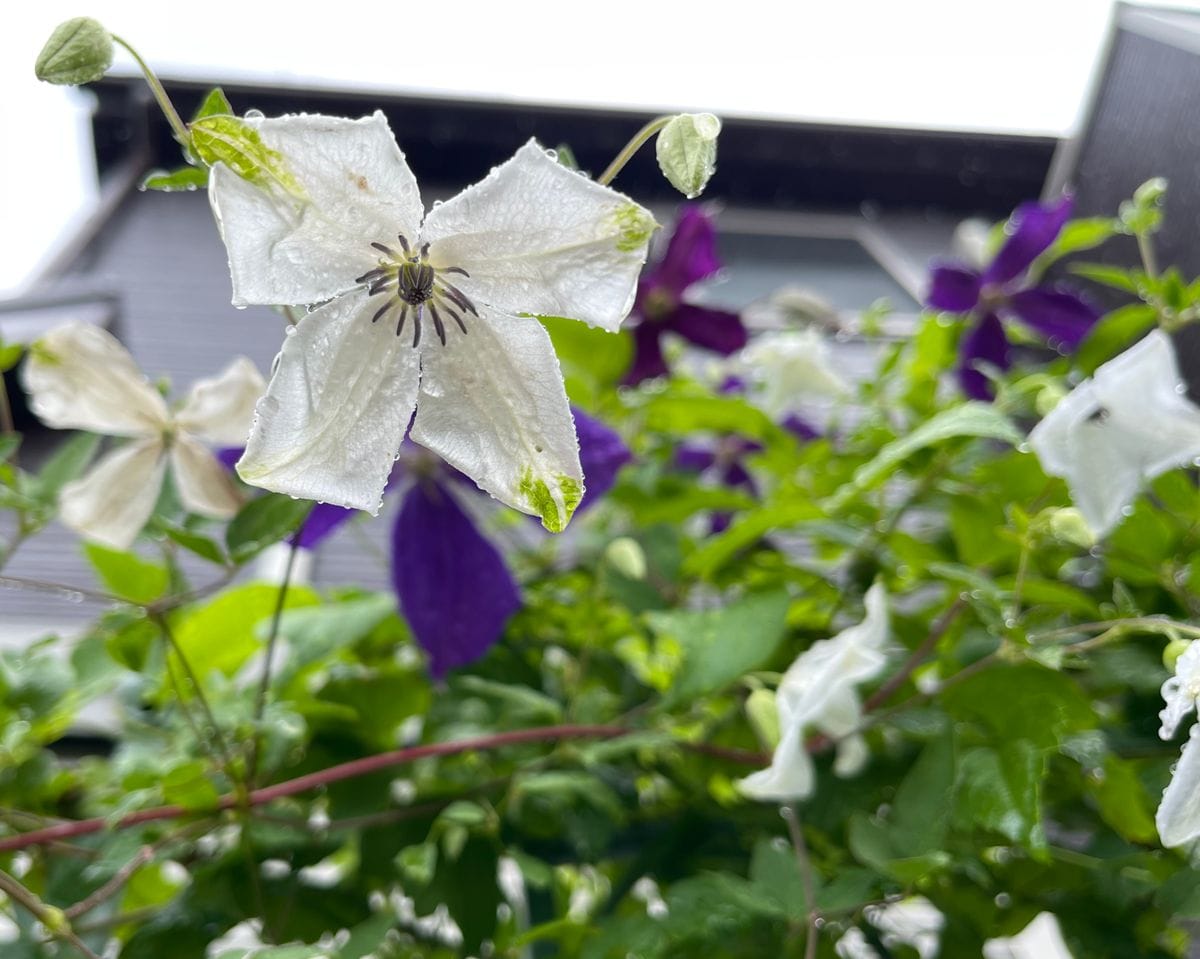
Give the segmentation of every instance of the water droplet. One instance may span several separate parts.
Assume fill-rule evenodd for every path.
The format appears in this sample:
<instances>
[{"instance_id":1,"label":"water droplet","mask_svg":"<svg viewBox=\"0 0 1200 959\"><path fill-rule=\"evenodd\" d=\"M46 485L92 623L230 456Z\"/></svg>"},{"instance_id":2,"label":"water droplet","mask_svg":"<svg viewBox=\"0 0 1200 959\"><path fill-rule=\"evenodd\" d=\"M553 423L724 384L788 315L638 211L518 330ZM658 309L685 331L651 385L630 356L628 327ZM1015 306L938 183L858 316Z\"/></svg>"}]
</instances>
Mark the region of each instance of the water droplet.
<instances>
[{"instance_id":1,"label":"water droplet","mask_svg":"<svg viewBox=\"0 0 1200 959\"><path fill-rule=\"evenodd\" d=\"M245 118L250 119L259 119L265 116L261 110L254 108L246 111Z\"/></svg>"},{"instance_id":2,"label":"water droplet","mask_svg":"<svg viewBox=\"0 0 1200 959\"><path fill-rule=\"evenodd\" d=\"M1121 514L1126 517L1132 516L1135 511L1133 505L1127 505L1122 507Z\"/></svg>"},{"instance_id":3,"label":"water droplet","mask_svg":"<svg viewBox=\"0 0 1200 959\"><path fill-rule=\"evenodd\" d=\"M1012 899L1010 895L1002 892L998 894L993 898L996 906L1003 909L1008 907L1012 904Z\"/></svg>"},{"instance_id":4,"label":"water droplet","mask_svg":"<svg viewBox=\"0 0 1200 959\"><path fill-rule=\"evenodd\" d=\"M1186 393L1187 389L1186 384L1181 382L1176 384L1174 388L1176 393L1181 395Z\"/></svg>"},{"instance_id":5,"label":"water droplet","mask_svg":"<svg viewBox=\"0 0 1200 959\"><path fill-rule=\"evenodd\" d=\"M1028 443L1022 442L1016 447L1019 452L1025 454L1030 453L1030 447Z\"/></svg>"},{"instance_id":6,"label":"water droplet","mask_svg":"<svg viewBox=\"0 0 1200 959\"><path fill-rule=\"evenodd\" d=\"M558 160L558 152L553 149L546 149L546 155L549 159L554 160Z\"/></svg>"}]
</instances>

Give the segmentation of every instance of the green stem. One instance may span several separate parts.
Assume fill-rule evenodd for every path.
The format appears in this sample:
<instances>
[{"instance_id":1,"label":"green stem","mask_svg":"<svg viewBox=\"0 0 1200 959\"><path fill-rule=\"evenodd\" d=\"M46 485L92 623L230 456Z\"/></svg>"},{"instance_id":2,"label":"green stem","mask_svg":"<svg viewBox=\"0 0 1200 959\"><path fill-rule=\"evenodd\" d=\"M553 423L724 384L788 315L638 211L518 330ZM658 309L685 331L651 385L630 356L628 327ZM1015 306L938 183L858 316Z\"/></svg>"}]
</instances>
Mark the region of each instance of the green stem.
<instances>
[{"instance_id":1,"label":"green stem","mask_svg":"<svg viewBox=\"0 0 1200 959\"><path fill-rule=\"evenodd\" d=\"M298 534L292 538L282 581L277 594L264 656L264 665L256 697L253 717L254 723L251 742L251 748L246 777L248 789L253 789L256 776L260 752L260 742L259 727L263 718L270 689L274 656L277 645L282 617L299 547Z\"/></svg>"},{"instance_id":2,"label":"green stem","mask_svg":"<svg viewBox=\"0 0 1200 959\"><path fill-rule=\"evenodd\" d=\"M596 181L600 185L609 185L639 149L651 138L661 130L673 119L674 114L657 118L649 122L636 133Z\"/></svg>"},{"instance_id":3,"label":"green stem","mask_svg":"<svg viewBox=\"0 0 1200 959\"><path fill-rule=\"evenodd\" d=\"M87 959L99 959L99 956L83 943L72 929L66 915L60 910L44 903L33 893L7 872L0 870L0 890L34 916L45 928L51 937L68 943Z\"/></svg>"},{"instance_id":4,"label":"green stem","mask_svg":"<svg viewBox=\"0 0 1200 959\"><path fill-rule=\"evenodd\" d=\"M112 40L126 49L139 66L160 108L172 128L176 139L185 147L189 146L191 138L186 125L182 120L158 78L148 64L128 42L115 34L111 34Z\"/></svg>"},{"instance_id":5,"label":"green stem","mask_svg":"<svg viewBox=\"0 0 1200 959\"><path fill-rule=\"evenodd\" d=\"M794 805L784 805L779 812L786 822L800 872L807 909L807 933L805 943L804 959L815 959L821 923L821 917L815 903L815 886L811 861L803 834L798 811Z\"/></svg>"}]
</instances>

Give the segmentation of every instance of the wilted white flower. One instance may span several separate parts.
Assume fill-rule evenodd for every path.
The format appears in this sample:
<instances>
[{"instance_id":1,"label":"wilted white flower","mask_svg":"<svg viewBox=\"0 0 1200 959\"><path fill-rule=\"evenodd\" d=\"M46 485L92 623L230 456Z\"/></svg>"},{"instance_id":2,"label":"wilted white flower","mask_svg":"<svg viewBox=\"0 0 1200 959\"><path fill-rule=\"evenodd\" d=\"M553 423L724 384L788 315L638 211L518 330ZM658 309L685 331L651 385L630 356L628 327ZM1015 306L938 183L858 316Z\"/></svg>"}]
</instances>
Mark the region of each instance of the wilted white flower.
<instances>
[{"instance_id":1,"label":"wilted white flower","mask_svg":"<svg viewBox=\"0 0 1200 959\"><path fill-rule=\"evenodd\" d=\"M1169 847L1182 845L1200 836L1200 748L1195 745L1200 738L1200 725L1194 724L1156 813L1156 826L1162 843ZM1176 661L1174 675L1164 683L1161 691L1166 705L1159 715L1161 720L1160 737L1165 740L1173 737L1184 718L1195 709L1200 698L1200 642L1192 641Z\"/></svg>"},{"instance_id":2,"label":"wilted white flower","mask_svg":"<svg viewBox=\"0 0 1200 959\"><path fill-rule=\"evenodd\" d=\"M985 942L983 948L983 959L1074 959L1066 946L1056 915L1044 911L1037 916L1017 935L1013 937L989 939Z\"/></svg>"},{"instance_id":3,"label":"wilted white flower","mask_svg":"<svg viewBox=\"0 0 1200 959\"><path fill-rule=\"evenodd\" d=\"M127 549L147 521L158 498L169 459L179 499L189 511L213 518L229 518L236 513L241 500L226 470L202 442L233 447L245 442L255 404L265 384L254 364L244 357L235 359L218 377L197 381L174 413L115 337L95 326L74 322L51 331L32 346L22 376L36 415L49 426L60 429L81 429L131 440L103 456L85 476L63 487L60 498L60 515L64 524L92 540L117 549Z\"/></svg>"},{"instance_id":4,"label":"wilted white flower","mask_svg":"<svg viewBox=\"0 0 1200 959\"><path fill-rule=\"evenodd\" d=\"M805 746L806 730L812 728L840 741L837 773L850 776L866 759L865 745L854 732L861 723L862 709L856 686L880 675L887 662L883 649L888 637L887 594L881 584L875 584L865 594L866 616L863 621L842 631L831 639L816 642L796 659L785 674L775 695L781 736L770 766L737 782L738 789L748 797L764 801L787 802L806 798L814 790L813 764Z\"/></svg>"},{"instance_id":5,"label":"wilted white flower","mask_svg":"<svg viewBox=\"0 0 1200 959\"><path fill-rule=\"evenodd\" d=\"M867 908L865 915L868 921L880 931L883 944L890 949L898 945L906 945L915 949L920 959L932 959L938 955L940 944L940 935L945 923L945 916L931 901L922 896L913 896L898 901Z\"/></svg>"},{"instance_id":6,"label":"wilted white flower","mask_svg":"<svg viewBox=\"0 0 1200 959\"><path fill-rule=\"evenodd\" d=\"M209 195L229 254L234 304L319 305L289 331L238 470L246 482L292 495L377 512L386 481L411 419L410 435L508 505L540 517L549 529L562 530L584 492L577 443L556 354L536 315L566 316L614 332L629 311L655 222L645 208L567 168L532 140L479 183L424 215L418 186L381 113L358 120L304 115L244 120L287 175L244 179L219 162L213 167Z\"/></svg>"},{"instance_id":7,"label":"wilted white flower","mask_svg":"<svg viewBox=\"0 0 1200 959\"><path fill-rule=\"evenodd\" d=\"M1101 537L1115 527L1143 484L1171 468L1189 464L1200 455L1200 409L1187 398L1171 341L1165 333L1157 329L1129 349L1097 369L1094 376L1078 385L1030 433L1029 442L1047 474L1063 477L1070 488L1072 499L1096 534Z\"/></svg>"}]
</instances>

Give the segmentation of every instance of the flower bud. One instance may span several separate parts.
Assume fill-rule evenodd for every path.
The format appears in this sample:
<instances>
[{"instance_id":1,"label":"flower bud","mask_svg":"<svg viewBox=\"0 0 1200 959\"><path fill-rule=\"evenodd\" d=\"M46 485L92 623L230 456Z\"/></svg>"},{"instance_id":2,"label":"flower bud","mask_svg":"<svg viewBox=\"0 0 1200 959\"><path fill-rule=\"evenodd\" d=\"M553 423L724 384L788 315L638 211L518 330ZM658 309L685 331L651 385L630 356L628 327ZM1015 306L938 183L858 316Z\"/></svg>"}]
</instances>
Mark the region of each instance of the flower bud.
<instances>
[{"instance_id":1,"label":"flower bud","mask_svg":"<svg viewBox=\"0 0 1200 959\"><path fill-rule=\"evenodd\" d=\"M717 139L721 129L721 122L714 114L681 114L673 118L659 133L656 143L656 152L660 169L673 186L690 199L700 195L715 170Z\"/></svg>"},{"instance_id":2,"label":"flower bud","mask_svg":"<svg viewBox=\"0 0 1200 959\"><path fill-rule=\"evenodd\" d=\"M769 749L775 749L778 745L781 735L776 704L776 693L760 687L752 691L746 699L745 708L748 720L761 742Z\"/></svg>"},{"instance_id":3,"label":"flower bud","mask_svg":"<svg viewBox=\"0 0 1200 959\"><path fill-rule=\"evenodd\" d=\"M1162 655L1163 664L1168 671L1174 672L1179 658L1193 641L1180 638L1174 638L1165 646Z\"/></svg>"},{"instance_id":4,"label":"flower bud","mask_svg":"<svg viewBox=\"0 0 1200 959\"><path fill-rule=\"evenodd\" d=\"M643 581L647 572L647 563L644 551L637 541L629 537L619 537L610 542L605 550L605 560L618 572L629 579Z\"/></svg>"},{"instance_id":5,"label":"flower bud","mask_svg":"<svg viewBox=\"0 0 1200 959\"><path fill-rule=\"evenodd\" d=\"M35 73L39 80L58 85L77 85L92 82L103 77L113 62L113 43L111 35L100 23L91 18L79 17L66 21L58 26L44 46L35 64Z\"/></svg>"},{"instance_id":6,"label":"flower bud","mask_svg":"<svg viewBox=\"0 0 1200 959\"><path fill-rule=\"evenodd\" d=\"M1095 545L1096 539L1095 533L1088 524L1079 510L1072 506L1051 511L1049 518L1049 530L1053 538L1087 550Z\"/></svg>"}]
</instances>

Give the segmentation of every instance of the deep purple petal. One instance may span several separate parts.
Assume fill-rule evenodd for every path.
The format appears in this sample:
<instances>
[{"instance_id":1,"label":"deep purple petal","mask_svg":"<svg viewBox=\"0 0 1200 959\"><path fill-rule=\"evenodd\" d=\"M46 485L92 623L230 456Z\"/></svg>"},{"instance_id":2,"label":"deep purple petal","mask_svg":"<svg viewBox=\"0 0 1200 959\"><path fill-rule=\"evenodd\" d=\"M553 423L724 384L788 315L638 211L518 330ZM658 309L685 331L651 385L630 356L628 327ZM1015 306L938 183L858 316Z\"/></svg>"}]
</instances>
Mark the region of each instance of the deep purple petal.
<instances>
[{"instance_id":1,"label":"deep purple petal","mask_svg":"<svg viewBox=\"0 0 1200 959\"><path fill-rule=\"evenodd\" d=\"M802 441L810 441L821 437L821 432L814 426L797 414L791 413L782 420L780 425L791 433L798 439Z\"/></svg>"},{"instance_id":2,"label":"deep purple petal","mask_svg":"<svg viewBox=\"0 0 1200 959\"><path fill-rule=\"evenodd\" d=\"M934 309L950 312L965 313L974 309L979 300L981 281L980 273L961 265L946 263L932 265L930 272L930 286L925 299L926 305Z\"/></svg>"},{"instance_id":3,"label":"deep purple petal","mask_svg":"<svg viewBox=\"0 0 1200 959\"><path fill-rule=\"evenodd\" d=\"M712 467L716 460L716 454L710 447L703 447L693 444L681 444L674 452L673 460L676 466L687 471L701 472Z\"/></svg>"},{"instance_id":4,"label":"deep purple petal","mask_svg":"<svg viewBox=\"0 0 1200 959\"><path fill-rule=\"evenodd\" d=\"M734 460L728 463L722 472L721 481L724 485L730 488L742 487L752 494L757 494L757 486L749 473L739 461Z\"/></svg>"},{"instance_id":5,"label":"deep purple petal","mask_svg":"<svg viewBox=\"0 0 1200 959\"><path fill-rule=\"evenodd\" d=\"M236 464L244 453L245 447L227 447L216 450L216 456L219 462L229 471L234 471Z\"/></svg>"},{"instance_id":6,"label":"deep purple petal","mask_svg":"<svg viewBox=\"0 0 1200 959\"><path fill-rule=\"evenodd\" d=\"M293 538L294 544L302 548L313 549L351 518L361 512L357 510L324 503L317 503Z\"/></svg>"},{"instance_id":7,"label":"deep purple petal","mask_svg":"<svg viewBox=\"0 0 1200 959\"><path fill-rule=\"evenodd\" d=\"M644 321L633 329L634 351L634 359L624 379L625 385L635 385L647 379L659 376L666 375L669 371L663 356L659 339L662 327L655 323Z\"/></svg>"},{"instance_id":8,"label":"deep purple petal","mask_svg":"<svg viewBox=\"0 0 1200 959\"><path fill-rule=\"evenodd\" d=\"M709 530L711 535L715 535L724 532L731 524L733 517L733 513L726 511L714 511L711 515L709 521Z\"/></svg>"},{"instance_id":9,"label":"deep purple petal","mask_svg":"<svg viewBox=\"0 0 1200 959\"><path fill-rule=\"evenodd\" d=\"M1013 231L983 275L984 284L1006 284L1021 274L1051 245L1070 217L1073 205L1073 197L1065 194L1059 201L1049 204L1025 203L1020 205L1011 217Z\"/></svg>"},{"instance_id":10,"label":"deep purple petal","mask_svg":"<svg viewBox=\"0 0 1200 959\"><path fill-rule=\"evenodd\" d=\"M977 400L990 400L995 396L989 378L976 366L977 362L982 361L1005 370L1010 366L1009 347L1001 321L995 314L989 313L984 316L976 326L965 334L960 342L958 376L962 388L967 395Z\"/></svg>"},{"instance_id":11,"label":"deep purple petal","mask_svg":"<svg viewBox=\"0 0 1200 959\"><path fill-rule=\"evenodd\" d=\"M721 266L716 249L716 233L713 221L699 205L685 205L681 210L679 218L662 259L647 275L648 282L664 287L676 297L693 284L717 273Z\"/></svg>"},{"instance_id":12,"label":"deep purple petal","mask_svg":"<svg viewBox=\"0 0 1200 959\"><path fill-rule=\"evenodd\" d=\"M682 304L664 322L665 326L698 346L726 355L732 354L746 345L748 334L738 314L722 310Z\"/></svg>"},{"instance_id":13,"label":"deep purple petal","mask_svg":"<svg viewBox=\"0 0 1200 959\"><path fill-rule=\"evenodd\" d=\"M580 459L585 485L585 493L577 509L584 509L604 496L614 484L619 470L632 459L632 453L617 432L577 408L572 407L579 446Z\"/></svg>"},{"instance_id":14,"label":"deep purple petal","mask_svg":"<svg viewBox=\"0 0 1200 959\"><path fill-rule=\"evenodd\" d=\"M479 659L500 637L508 619L521 605L518 589L498 550L478 532L449 491L435 483L416 483L405 496L392 532L392 577L401 610L419 644L428 653L430 674L440 679L447 671Z\"/></svg>"},{"instance_id":15,"label":"deep purple petal","mask_svg":"<svg viewBox=\"0 0 1200 959\"><path fill-rule=\"evenodd\" d=\"M722 395L740 395L745 393L747 389L746 381L742 377L734 375L728 375L717 388L717 392Z\"/></svg>"},{"instance_id":16,"label":"deep purple petal","mask_svg":"<svg viewBox=\"0 0 1200 959\"><path fill-rule=\"evenodd\" d=\"M1075 347L1082 341L1099 318L1100 312L1079 295L1069 290L1039 287L1013 293L1008 300L1009 307L1024 323L1042 333L1049 339L1057 341L1068 347Z\"/></svg>"}]
</instances>

